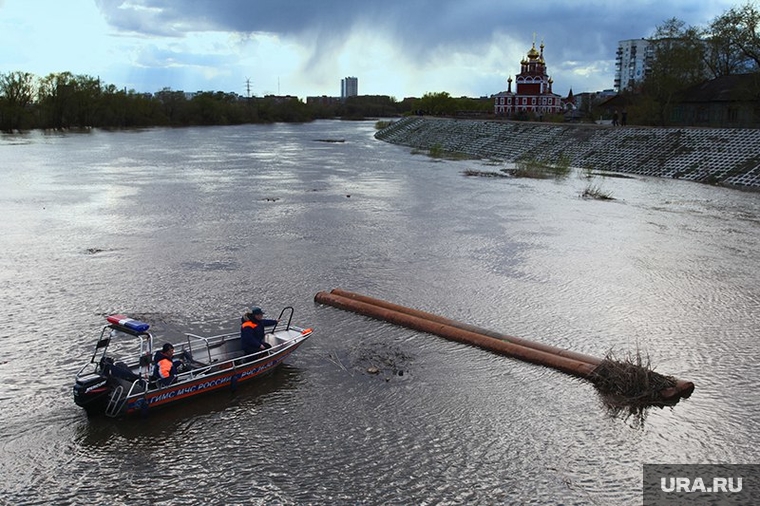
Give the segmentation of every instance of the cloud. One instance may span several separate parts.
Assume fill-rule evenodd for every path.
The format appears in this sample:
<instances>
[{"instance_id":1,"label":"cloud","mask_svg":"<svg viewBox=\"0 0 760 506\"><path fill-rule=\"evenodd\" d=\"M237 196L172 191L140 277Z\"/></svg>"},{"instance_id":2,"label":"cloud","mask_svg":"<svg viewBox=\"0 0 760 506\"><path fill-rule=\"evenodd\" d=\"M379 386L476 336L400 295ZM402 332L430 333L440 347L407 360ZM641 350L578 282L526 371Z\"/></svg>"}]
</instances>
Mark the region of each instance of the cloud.
<instances>
[{"instance_id":1,"label":"cloud","mask_svg":"<svg viewBox=\"0 0 760 506\"><path fill-rule=\"evenodd\" d=\"M259 0L255 1L239 0L185 0L178 2L171 0L96 0L98 6L111 24L122 30L140 32L153 35L180 35L187 32L208 31L230 31L256 33L298 34L311 29L322 23L324 28L344 26L345 21L356 18L359 13L366 12L361 3L343 0L322 2L290 0Z\"/></svg>"},{"instance_id":2,"label":"cloud","mask_svg":"<svg viewBox=\"0 0 760 506\"><path fill-rule=\"evenodd\" d=\"M508 31L516 39L532 42L534 31L538 38L563 37L562 47L573 48L586 54L599 52L601 48L595 44L598 40L610 41L649 35L655 25L666 18L659 2L652 1L612 2L581 0L570 2L552 0L506 4L501 0L482 0L467 2L458 0L387 0L380 2L358 2L354 0L182 0L98 0L97 4L110 24L120 30L166 36L182 36L191 32L220 31L277 34L283 37L309 40L318 44L316 49L330 48L347 40L352 32L359 29L385 33L412 55L425 55L443 46L479 45L491 38L494 33Z\"/></svg>"},{"instance_id":3,"label":"cloud","mask_svg":"<svg viewBox=\"0 0 760 506\"><path fill-rule=\"evenodd\" d=\"M655 0L630 0L626 2L607 0L548 0L516 3L497 0L384 0L380 3L351 0L95 0L101 14L115 33L146 43L136 50L132 61L146 71L153 65L158 74L162 65L188 76L215 76L207 85L217 85L229 90L231 81L251 73L260 90L275 92L281 80L297 94L337 94L341 77L354 74L360 78L360 94L419 95L427 91L448 91L454 94L486 95L506 89L506 78L519 72L519 62L534 41L546 43L545 56L557 93L588 91L613 87L615 51L619 40L651 36L656 26L674 16L691 24L704 24L731 6L730 0L686 0L666 7ZM232 89L239 92L237 82Z\"/></svg>"}]
</instances>

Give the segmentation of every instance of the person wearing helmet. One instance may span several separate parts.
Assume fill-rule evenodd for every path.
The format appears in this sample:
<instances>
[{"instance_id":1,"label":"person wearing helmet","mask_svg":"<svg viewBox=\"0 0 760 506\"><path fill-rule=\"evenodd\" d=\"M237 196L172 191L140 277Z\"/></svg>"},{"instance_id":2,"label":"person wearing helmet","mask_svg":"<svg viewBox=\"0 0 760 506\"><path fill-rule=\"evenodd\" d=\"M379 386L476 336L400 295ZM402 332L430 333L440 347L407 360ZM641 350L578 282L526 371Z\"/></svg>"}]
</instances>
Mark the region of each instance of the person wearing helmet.
<instances>
[{"instance_id":1,"label":"person wearing helmet","mask_svg":"<svg viewBox=\"0 0 760 506\"><path fill-rule=\"evenodd\" d=\"M260 307L254 307L242 317L241 332L241 345L246 356L255 353L268 349L272 346L265 341L264 327L271 326L278 324L278 320L267 319L263 318L264 313Z\"/></svg>"}]
</instances>

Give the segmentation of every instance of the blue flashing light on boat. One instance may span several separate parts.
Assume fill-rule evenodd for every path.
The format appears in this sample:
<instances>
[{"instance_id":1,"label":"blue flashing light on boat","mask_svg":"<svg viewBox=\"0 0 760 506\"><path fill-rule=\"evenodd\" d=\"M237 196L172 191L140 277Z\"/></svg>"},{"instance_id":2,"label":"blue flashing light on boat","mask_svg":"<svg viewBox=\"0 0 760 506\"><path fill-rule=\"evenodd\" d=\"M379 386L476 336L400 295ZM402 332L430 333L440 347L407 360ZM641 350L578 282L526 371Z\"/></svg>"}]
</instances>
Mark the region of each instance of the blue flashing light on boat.
<instances>
[{"instance_id":1,"label":"blue flashing light on boat","mask_svg":"<svg viewBox=\"0 0 760 506\"><path fill-rule=\"evenodd\" d=\"M112 324L118 325L136 332L146 332L151 326L147 323L142 322L126 317L127 316L116 314L118 315L112 315L107 317L107 321Z\"/></svg>"}]
</instances>

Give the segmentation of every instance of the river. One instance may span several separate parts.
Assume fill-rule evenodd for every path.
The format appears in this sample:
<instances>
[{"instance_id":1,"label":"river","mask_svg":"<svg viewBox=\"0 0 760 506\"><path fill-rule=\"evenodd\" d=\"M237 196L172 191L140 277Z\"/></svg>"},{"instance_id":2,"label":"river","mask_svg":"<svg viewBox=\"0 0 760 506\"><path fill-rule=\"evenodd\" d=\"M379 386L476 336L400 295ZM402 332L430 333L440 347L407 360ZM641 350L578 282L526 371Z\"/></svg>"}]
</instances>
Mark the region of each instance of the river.
<instances>
[{"instance_id":1,"label":"river","mask_svg":"<svg viewBox=\"0 0 760 506\"><path fill-rule=\"evenodd\" d=\"M576 175L560 180L465 177L463 170L497 170L486 161L436 159L373 139L374 122L321 121L313 123L127 131L9 135L0 136L0 299L4 324L0 334L0 504L641 504L643 463L756 463L760 454L759 336L760 332L760 198L754 193L666 179L597 177L592 181L615 200L584 200L578 196L590 182ZM274 318L285 305L295 307L294 324L315 329L313 336L272 375L257 383L135 420L89 418L72 400L74 374L89 359L105 314L123 313L149 322L161 341L188 331L209 333L236 329L242 311L255 303ZM628 418L608 412L591 384L557 372L313 302L316 292L339 287L501 332L597 356L643 354L659 372L695 382L695 394L678 404Z\"/></svg>"}]
</instances>

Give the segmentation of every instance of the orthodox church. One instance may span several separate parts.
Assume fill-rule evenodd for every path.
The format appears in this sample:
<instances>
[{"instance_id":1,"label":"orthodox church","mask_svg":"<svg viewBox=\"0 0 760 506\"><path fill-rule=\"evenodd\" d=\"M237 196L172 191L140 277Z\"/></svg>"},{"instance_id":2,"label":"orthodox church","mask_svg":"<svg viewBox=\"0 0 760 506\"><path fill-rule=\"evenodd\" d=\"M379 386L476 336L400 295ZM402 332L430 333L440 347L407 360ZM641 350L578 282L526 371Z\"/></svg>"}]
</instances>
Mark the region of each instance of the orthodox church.
<instances>
[{"instance_id":1,"label":"orthodox church","mask_svg":"<svg viewBox=\"0 0 760 506\"><path fill-rule=\"evenodd\" d=\"M526 56L521 62L521 72L515 78L516 90L512 92L512 76L508 80L508 89L495 95L494 112L497 116L503 116L511 118L522 116L536 116L540 117L546 114L561 114L563 110L562 100L560 96L552 92L553 80L547 75L544 57L544 43L540 44L540 52L535 49L535 41Z\"/></svg>"}]
</instances>

